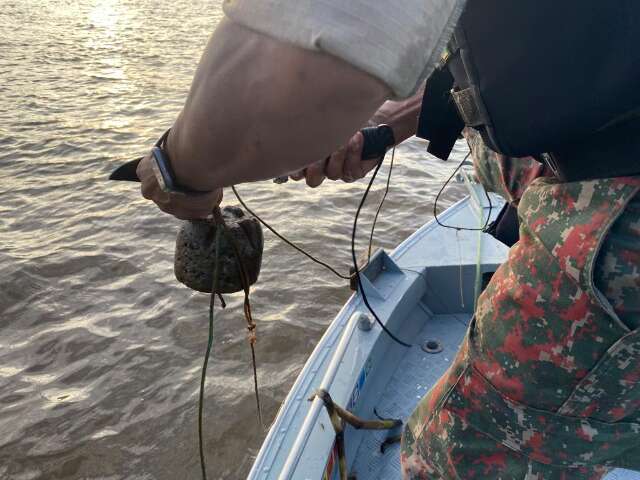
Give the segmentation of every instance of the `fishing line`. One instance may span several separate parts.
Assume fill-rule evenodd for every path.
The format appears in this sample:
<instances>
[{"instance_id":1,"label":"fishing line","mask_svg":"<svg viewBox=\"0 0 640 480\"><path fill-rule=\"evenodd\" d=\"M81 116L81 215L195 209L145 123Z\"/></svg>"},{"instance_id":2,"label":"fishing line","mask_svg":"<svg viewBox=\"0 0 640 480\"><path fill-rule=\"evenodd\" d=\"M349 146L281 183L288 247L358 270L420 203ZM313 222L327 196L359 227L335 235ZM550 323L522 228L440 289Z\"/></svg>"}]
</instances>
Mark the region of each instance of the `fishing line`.
<instances>
[{"instance_id":1,"label":"fishing line","mask_svg":"<svg viewBox=\"0 0 640 480\"><path fill-rule=\"evenodd\" d=\"M240 251L236 242L225 221L219 208L213 209L213 216L216 222L217 227L222 229L234 253L244 295L243 311L247 322L247 329L249 333L249 342L251 350L255 396L258 421L261 427L264 428L258 382L257 371L257 365L255 352L256 334L256 324L253 320L250 299L250 282Z\"/></svg>"},{"instance_id":2,"label":"fishing line","mask_svg":"<svg viewBox=\"0 0 640 480\"><path fill-rule=\"evenodd\" d=\"M374 233L378 218L380 212L383 206L390 188L390 182L392 174L394 163L395 151L395 147L393 147L390 165L384 194L378 207L374 218L369 240L369 246L368 251L367 264L369 263L371 256Z\"/></svg>"},{"instance_id":3,"label":"fishing line","mask_svg":"<svg viewBox=\"0 0 640 480\"><path fill-rule=\"evenodd\" d=\"M458 247L459 265L459 290L461 307L464 311L465 308L464 298L463 281L463 257L461 244L458 236L459 234L459 230L456 230L456 243Z\"/></svg>"},{"instance_id":4,"label":"fishing line","mask_svg":"<svg viewBox=\"0 0 640 480\"><path fill-rule=\"evenodd\" d=\"M258 215L255 211L251 209L241 197L235 186L231 186L232 191L243 208L253 216L266 228L287 245L304 255L312 261L328 270L340 279L350 280L355 277L355 272L348 276L340 273L339 271L327 263L319 259L281 234ZM378 216L386 199L389 189L395 153L395 146L393 149L391 163L387 179L386 188L382 199L379 205L373 223L369 243L367 263L358 269L365 268L369 261L371 254L373 238L377 222Z\"/></svg>"},{"instance_id":5,"label":"fishing line","mask_svg":"<svg viewBox=\"0 0 640 480\"><path fill-rule=\"evenodd\" d=\"M212 348L214 331L214 306L216 297L215 293L217 289L218 279L219 250L221 233L218 227L215 237L215 251L214 268L212 286L212 293L210 297L209 312L208 340L204 358L201 376L199 397L198 410L198 427L199 449L200 462L202 475L203 480L207 480L206 463L204 454L203 423L204 397L207 368Z\"/></svg>"},{"instance_id":6,"label":"fishing line","mask_svg":"<svg viewBox=\"0 0 640 480\"><path fill-rule=\"evenodd\" d=\"M381 159L376 168L361 200L355 215L352 232L351 241L351 251L353 266L355 270L355 276L364 304L375 319L378 324L382 329L392 340L401 345L408 348L412 346L396 337L382 322L373 309L370 304L365 293L361 279L360 271L358 270L357 261L355 250L355 241L357 228L357 224L360 213L375 179L382 164L384 159Z\"/></svg>"},{"instance_id":7,"label":"fishing line","mask_svg":"<svg viewBox=\"0 0 640 480\"><path fill-rule=\"evenodd\" d=\"M209 330L207 347L205 354L201 377L198 410L198 428L200 463L203 480L207 480L206 466L204 452L203 429L204 396L207 368L212 348L214 325L214 309L216 295L220 300L224 309L225 304L221 294L217 293L219 261L220 237L224 234L234 253L244 294L244 313L247 323L252 360L255 398L259 425L264 429L259 391L255 350L256 336L255 331L256 325L252 317L250 298L250 282L236 242L225 221L219 208L212 210L216 228L215 240L214 268L209 308Z\"/></svg>"},{"instance_id":8,"label":"fishing line","mask_svg":"<svg viewBox=\"0 0 640 480\"><path fill-rule=\"evenodd\" d=\"M235 186L231 186L232 191L243 208L258 220L262 225L273 233L277 237L285 243L317 264L321 265L339 278L348 280L352 277L343 275L330 265L320 260L282 235L264 220L246 204L239 194Z\"/></svg>"},{"instance_id":9,"label":"fishing line","mask_svg":"<svg viewBox=\"0 0 640 480\"><path fill-rule=\"evenodd\" d=\"M444 228L453 229L459 231L477 231L486 232L490 222L493 206L490 196L485 189L484 192L489 204L489 213L487 216L484 226L480 228L472 228L448 225L441 222L438 217L438 203L443 192L464 164L471 154L471 149L469 145L469 151L440 189L435 199L434 203L433 212L434 218L438 225Z\"/></svg>"},{"instance_id":10,"label":"fishing line","mask_svg":"<svg viewBox=\"0 0 640 480\"><path fill-rule=\"evenodd\" d=\"M342 274L330 265L314 256L285 237L265 221L246 204L234 186L231 188L239 203L253 216L277 237L285 243L317 264L321 265L339 278L349 280L355 276L364 304L382 329L393 341L409 349L412 345L401 340L392 333L382 322L370 304L367 297L360 277L361 269L367 266L370 261L374 234L378 218L389 191L395 155L394 145L384 193L375 214L369 238L369 242L367 262L363 267L358 267L355 249L355 243L358 219L370 191L384 160L384 156L377 165L358 206L354 219L351 240L351 254L354 270L354 274L347 276ZM206 463L204 452L203 424L204 406L204 395L207 369L212 349L214 332L215 304L216 294L219 298L224 309L225 303L221 295L215 293L217 289L219 260L219 250L221 231L218 227L215 238L215 254L212 293L210 297L209 312L208 340L201 374L198 411L198 427L199 451L201 470L203 480L207 480ZM252 318L247 289L245 284L245 294L244 311L248 324L253 365L254 388L256 396L257 410L259 422L263 425L258 387L255 352L254 346L255 340L255 324ZM489 214L484 226L480 228L471 228L452 226L444 224L439 220L437 213L438 202L443 192L472 152L469 152L440 189L434 201L434 220L442 227L458 230L475 231L487 231L493 207L489 196L485 189L485 194L489 204ZM245 276L243 265L238 256L238 266L243 280ZM223 220L218 226L226 230Z\"/></svg>"},{"instance_id":11,"label":"fishing line","mask_svg":"<svg viewBox=\"0 0 640 480\"><path fill-rule=\"evenodd\" d=\"M358 218L375 179L383 162L384 157L376 167L359 205L355 215L351 241L351 250L354 273L348 276L340 273L332 266L316 257L286 238L264 220L246 204L235 187L231 186L233 192L240 204L266 228L282 241L317 264L322 266L340 278L349 280L355 277L366 307L381 327L395 342L407 347L411 347L411 345L397 338L381 321L371 306L362 285L360 275L362 267L358 267L355 251L355 240ZM493 208L490 196L485 189L485 194L489 204L489 212L483 228L472 228L448 225L441 222L438 217L437 208L439 200L446 188L464 164L471 154L470 150L440 189L435 199L433 213L435 221L442 227L461 231L486 231L490 221ZM370 260L374 233L378 217L388 194L396 150L394 146L384 194L375 215L369 239L368 257L367 264Z\"/></svg>"},{"instance_id":12,"label":"fishing line","mask_svg":"<svg viewBox=\"0 0 640 480\"><path fill-rule=\"evenodd\" d=\"M326 268L340 278L349 280L355 276L364 302L367 308L386 334L396 342L405 347L411 347L411 345L404 342L398 338L384 325L371 306L364 291L360 277L360 270L365 267L358 267L355 252L355 238L358 218L375 179L384 160L384 156L378 164L367 187L357 210L352 231L351 245L354 274L347 276L341 274L327 263L320 260L309 253L289 240L277 231L252 210L240 196L235 186L231 187L234 194L242 206L276 236L288 245L314 262ZM392 152L392 160L388 174L385 192L376 212L370 236L369 249L369 253L371 250L371 246L378 216L387 196L389 188L395 154L395 146Z\"/></svg>"},{"instance_id":13,"label":"fishing line","mask_svg":"<svg viewBox=\"0 0 640 480\"><path fill-rule=\"evenodd\" d=\"M395 342L409 349L412 345L401 340L386 327L376 313L369 302L361 278L361 268L358 267L355 249L355 241L359 216L383 162L384 156L377 165L358 206L354 219L351 238L351 251L354 273L349 276L343 275L327 263L317 258L286 238L264 220L246 204L235 187L230 187L242 207L253 216L279 239L317 264L322 266L341 279L350 279L355 277L363 302L382 330ZM214 314L215 293L212 293L209 307L209 331L207 347L201 377L198 413L199 452L203 480L207 480L203 435L203 409L206 372L213 342ZM438 217L437 206L440 198L446 188L464 164L470 155L470 150L440 189L435 199L433 212L435 221L443 228L468 231L486 231L489 224L493 207L490 196L485 189L485 194L489 204L489 212L485 224L482 228L471 228L447 225L441 222ZM255 340L255 324L252 319L250 305L248 301L248 293L245 287L245 301L244 306L245 316L249 324L251 351L253 363L253 373L259 422L263 426L258 386L254 344ZM391 160L384 193L375 214L369 238L368 256L366 266L370 262L374 233L378 218L389 191L395 156L395 146L392 151ZM219 228L216 233L216 250L212 292L217 289L220 232ZM238 258L241 277L245 273L242 264Z\"/></svg>"}]
</instances>

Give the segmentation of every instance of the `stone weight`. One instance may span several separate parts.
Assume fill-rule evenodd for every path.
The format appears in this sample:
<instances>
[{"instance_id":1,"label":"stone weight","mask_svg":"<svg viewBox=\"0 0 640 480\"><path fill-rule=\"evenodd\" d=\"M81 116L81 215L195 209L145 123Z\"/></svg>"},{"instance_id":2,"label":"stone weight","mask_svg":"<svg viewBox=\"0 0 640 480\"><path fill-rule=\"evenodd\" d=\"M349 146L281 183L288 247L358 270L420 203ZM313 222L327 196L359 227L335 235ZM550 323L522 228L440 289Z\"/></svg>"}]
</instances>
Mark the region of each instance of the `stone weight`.
<instances>
[{"instance_id":1,"label":"stone weight","mask_svg":"<svg viewBox=\"0 0 640 480\"><path fill-rule=\"evenodd\" d=\"M218 226L211 220L185 221L179 231L176 242L174 270L176 278L191 289L211 294L213 279L216 229L224 227ZM261 225L255 218L247 216L240 207L226 205L221 211L229 233L235 241L250 284L255 284L259 275L264 245L264 240ZM240 274L235 251L226 234L222 230L219 247L218 279L216 293L233 293L243 290Z\"/></svg>"}]
</instances>

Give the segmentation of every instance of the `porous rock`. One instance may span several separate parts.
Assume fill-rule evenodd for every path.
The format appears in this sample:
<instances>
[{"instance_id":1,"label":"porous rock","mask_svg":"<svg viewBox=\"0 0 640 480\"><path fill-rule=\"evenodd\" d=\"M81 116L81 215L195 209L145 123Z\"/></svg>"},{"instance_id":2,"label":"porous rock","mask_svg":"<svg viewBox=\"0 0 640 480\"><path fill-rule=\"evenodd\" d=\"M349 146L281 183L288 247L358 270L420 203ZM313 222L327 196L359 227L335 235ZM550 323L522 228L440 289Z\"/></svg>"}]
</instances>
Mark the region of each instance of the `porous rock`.
<instances>
[{"instance_id":1,"label":"porous rock","mask_svg":"<svg viewBox=\"0 0 640 480\"><path fill-rule=\"evenodd\" d=\"M243 290L237 255L228 235L233 238L250 284L256 283L259 275L264 245L264 240L261 225L255 218L245 215L241 208L234 206L225 206L221 211L229 232L222 230L219 245L218 276L216 293L233 293ZM190 288L200 292L211 293L213 284L216 230L223 227L217 225L213 219L183 222L177 237L175 253L174 270L177 279Z\"/></svg>"}]
</instances>

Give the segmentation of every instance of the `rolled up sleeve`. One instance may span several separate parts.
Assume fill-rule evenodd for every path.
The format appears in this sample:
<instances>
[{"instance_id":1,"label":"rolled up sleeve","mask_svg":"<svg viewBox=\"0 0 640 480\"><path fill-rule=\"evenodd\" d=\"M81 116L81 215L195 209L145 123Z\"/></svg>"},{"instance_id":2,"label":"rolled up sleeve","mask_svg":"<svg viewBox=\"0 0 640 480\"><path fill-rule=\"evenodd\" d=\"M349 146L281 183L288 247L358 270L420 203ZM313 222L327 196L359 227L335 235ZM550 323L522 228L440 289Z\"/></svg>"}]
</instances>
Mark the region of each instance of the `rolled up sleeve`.
<instances>
[{"instance_id":1,"label":"rolled up sleeve","mask_svg":"<svg viewBox=\"0 0 640 480\"><path fill-rule=\"evenodd\" d=\"M436 65L464 6L466 0L401 0L393 2L386 0L225 0L223 6L226 16L236 23L274 38L308 49L320 51L335 56L381 80L393 91L396 98L406 98L417 90Z\"/></svg>"}]
</instances>

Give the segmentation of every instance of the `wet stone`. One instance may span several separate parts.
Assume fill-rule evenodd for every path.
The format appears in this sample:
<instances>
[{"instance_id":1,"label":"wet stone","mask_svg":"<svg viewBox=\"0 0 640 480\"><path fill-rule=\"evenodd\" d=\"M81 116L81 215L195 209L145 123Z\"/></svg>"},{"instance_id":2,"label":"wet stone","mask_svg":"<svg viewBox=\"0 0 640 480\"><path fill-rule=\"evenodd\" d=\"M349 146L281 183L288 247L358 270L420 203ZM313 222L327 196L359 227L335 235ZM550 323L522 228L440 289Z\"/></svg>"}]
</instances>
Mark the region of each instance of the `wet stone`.
<instances>
[{"instance_id":1,"label":"wet stone","mask_svg":"<svg viewBox=\"0 0 640 480\"><path fill-rule=\"evenodd\" d=\"M184 222L179 231L176 242L174 269L176 279L190 288L200 292L211 293L213 280L216 229L219 228L212 219L206 220ZM234 206L226 206L220 210L228 228L228 232L234 239L250 283L253 284L257 281L260 271L264 242L261 225L255 218L245 215L241 208ZM218 271L218 279L216 293L233 293L243 290L238 262L234 248L227 237L226 233L222 230L220 240L220 247Z\"/></svg>"}]
</instances>

